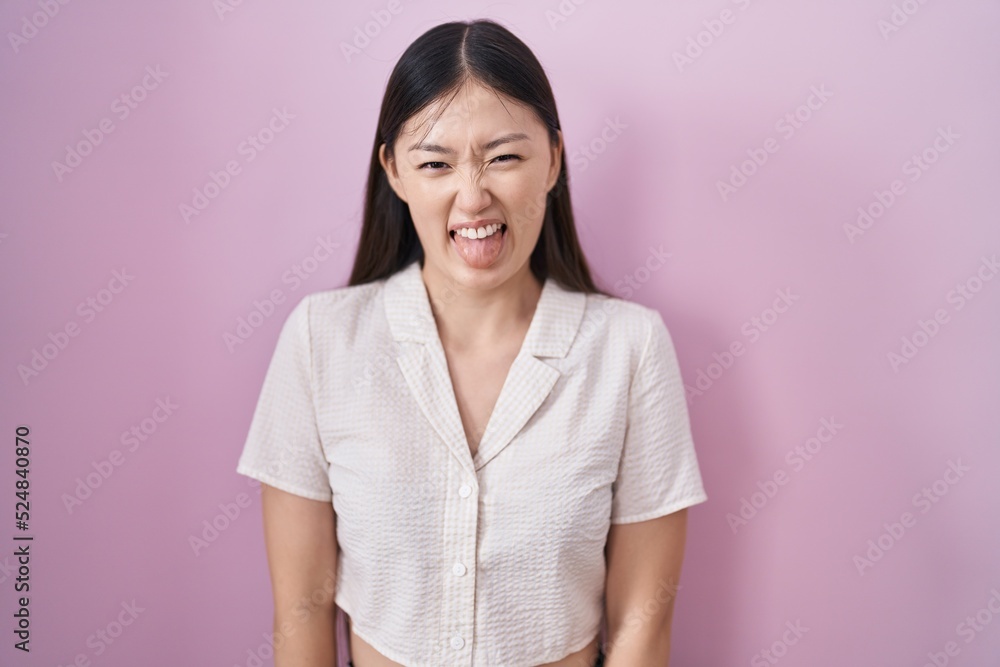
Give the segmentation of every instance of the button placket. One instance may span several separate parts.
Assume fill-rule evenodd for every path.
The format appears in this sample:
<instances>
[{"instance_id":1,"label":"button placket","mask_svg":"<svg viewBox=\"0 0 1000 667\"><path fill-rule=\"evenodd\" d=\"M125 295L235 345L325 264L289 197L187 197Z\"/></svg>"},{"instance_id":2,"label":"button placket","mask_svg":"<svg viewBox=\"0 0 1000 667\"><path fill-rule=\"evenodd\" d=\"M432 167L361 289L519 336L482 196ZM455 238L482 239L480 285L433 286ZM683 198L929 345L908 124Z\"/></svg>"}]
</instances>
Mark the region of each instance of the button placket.
<instances>
[{"instance_id":1,"label":"button placket","mask_svg":"<svg viewBox=\"0 0 1000 667\"><path fill-rule=\"evenodd\" d=\"M469 479L469 471L454 461L449 468L449 482L446 494L445 519L447 527L443 555L449 571L444 577L448 614L444 615L445 622L442 626L444 642L451 657L449 664L460 664L472 666L473 655L472 650L475 626L476 562L478 531L478 481Z\"/></svg>"}]
</instances>

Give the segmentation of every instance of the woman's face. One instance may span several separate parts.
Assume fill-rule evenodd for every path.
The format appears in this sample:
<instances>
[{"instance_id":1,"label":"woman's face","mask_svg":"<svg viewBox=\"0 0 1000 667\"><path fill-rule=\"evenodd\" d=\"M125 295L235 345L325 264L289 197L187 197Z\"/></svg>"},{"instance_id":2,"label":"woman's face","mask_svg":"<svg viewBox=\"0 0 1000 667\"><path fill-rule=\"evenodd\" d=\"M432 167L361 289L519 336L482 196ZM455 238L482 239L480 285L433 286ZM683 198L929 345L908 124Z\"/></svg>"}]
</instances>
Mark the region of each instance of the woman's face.
<instances>
[{"instance_id":1,"label":"woman's face","mask_svg":"<svg viewBox=\"0 0 1000 667\"><path fill-rule=\"evenodd\" d=\"M516 276L523 278L529 273L529 259L539 237L548 192L557 182L562 150L561 131L558 146L551 146L546 127L529 107L473 82L463 87L432 126L426 125L447 101L437 101L412 118L403 127L395 143L393 160L387 159L385 143L379 148L380 160L395 193L407 203L424 253L424 268L447 281L474 288L493 288ZM486 237L463 238L457 228L475 223L470 232L485 226Z\"/></svg>"}]
</instances>

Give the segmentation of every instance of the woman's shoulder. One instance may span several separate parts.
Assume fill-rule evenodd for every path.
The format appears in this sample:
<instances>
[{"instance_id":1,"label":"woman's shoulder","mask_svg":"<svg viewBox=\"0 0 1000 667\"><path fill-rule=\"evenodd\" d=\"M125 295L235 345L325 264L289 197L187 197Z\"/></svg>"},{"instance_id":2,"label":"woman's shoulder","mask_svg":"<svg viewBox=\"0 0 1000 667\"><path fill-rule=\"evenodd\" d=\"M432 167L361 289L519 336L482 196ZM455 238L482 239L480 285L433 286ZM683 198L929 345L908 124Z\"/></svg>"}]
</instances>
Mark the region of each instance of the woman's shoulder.
<instances>
[{"instance_id":1,"label":"woman's shoulder","mask_svg":"<svg viewBox=\"0 0 1000 667\"><path fill-rule=\"evenodd\" d=\"M290 317L299 317L308 322L312 333L327 332L336 327L356 323L370 313L378 300L384 280L369 283L317 290L303 295L293 308Z\"/></svg>"},{"instance_id":2,"label":"woman's shoulder","mask_svg":"<svg viewBox=\"0 0 1000 667\"><path fill-rule=\"evenodd\" d=\"M357 285L351 285L314 291L305 295L302 299L310 299L310 308L344 308L357 307L371 301L374 296L380 291L385 281L380 280Z\"/></svg>"},{"instance_id":3,"label":"woman's shoulder","mask_svg":"<svg viewBox=\"0 0 1000 667\"><path fill-rule=\"evenodd\" d=\"M597 327L606 330L609 336L618 339L625 338L633 344L643 344L657 328L666 328L661 312L656 308L615 296L597 293L587 294L586 307L583 319L585 326Z\"/></svg>"}]
</instances>

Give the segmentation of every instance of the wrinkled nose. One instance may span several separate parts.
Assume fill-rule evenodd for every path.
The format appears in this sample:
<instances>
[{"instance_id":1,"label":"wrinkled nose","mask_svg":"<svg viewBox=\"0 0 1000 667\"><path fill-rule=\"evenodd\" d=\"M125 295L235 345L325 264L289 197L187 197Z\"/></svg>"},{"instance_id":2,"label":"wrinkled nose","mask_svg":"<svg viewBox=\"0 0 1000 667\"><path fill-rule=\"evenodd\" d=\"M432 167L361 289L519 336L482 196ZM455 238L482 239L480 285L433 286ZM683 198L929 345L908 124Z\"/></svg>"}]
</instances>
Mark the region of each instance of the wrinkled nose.
<instances>
[{"instance_id":1,"label":"wrinkled nose","mask_svg":"<svg viewBox=\"0 0 1000 667\"><path fill-rule=\"evenodd\" d=\"M456 198L456 205L463 211L473 214L486 208L491 202L491 196L479 173L463 173Z\"/></svg>"}]
</instances>

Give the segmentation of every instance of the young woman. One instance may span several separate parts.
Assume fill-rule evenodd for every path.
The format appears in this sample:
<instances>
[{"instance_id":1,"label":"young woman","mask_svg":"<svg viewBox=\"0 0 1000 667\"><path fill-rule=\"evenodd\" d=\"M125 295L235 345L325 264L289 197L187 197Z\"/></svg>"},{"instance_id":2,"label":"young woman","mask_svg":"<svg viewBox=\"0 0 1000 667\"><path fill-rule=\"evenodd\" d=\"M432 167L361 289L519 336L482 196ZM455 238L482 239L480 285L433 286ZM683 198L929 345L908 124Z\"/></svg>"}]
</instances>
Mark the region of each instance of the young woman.
<instances>
[{"instance_id":1,"label":"young woman","mask_svg":"<svg viewBox=\"0 0 1000 667\"><path fill-rule=\"evenodd\" d=\"M595 287L575 232L559 118L547 76L527 46L498 23L483 20L441 24L422 35L405 51L388 80L372 153L359 248L349 286L308 294L294 307L280 333L237 470L261 481L266 545L275 603L275 660L277 667L328 667L335 662L335 611L341 608L353 667L550 666L662 667L668 664L671 620L685 542L686 508L706 500L691 436L683 386L670 336L658 311L605 294Z\"/></svg>"}]
</instances>

